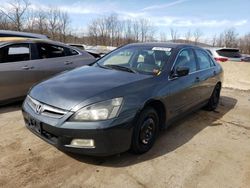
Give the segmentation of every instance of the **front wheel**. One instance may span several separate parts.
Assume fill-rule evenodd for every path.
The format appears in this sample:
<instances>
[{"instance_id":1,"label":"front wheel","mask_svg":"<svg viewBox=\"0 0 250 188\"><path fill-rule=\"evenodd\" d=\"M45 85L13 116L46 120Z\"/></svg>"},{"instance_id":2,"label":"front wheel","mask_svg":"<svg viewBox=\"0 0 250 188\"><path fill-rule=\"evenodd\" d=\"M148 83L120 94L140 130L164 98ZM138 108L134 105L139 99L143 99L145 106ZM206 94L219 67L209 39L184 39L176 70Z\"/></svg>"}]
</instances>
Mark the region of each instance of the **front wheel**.
<instances>
[{"instance_id":1,"label":"front wheel","mask_svg":"<svg viewBox=\"0 0 250 188\"><path fill-rule=\"evenodd\" d=\"M219 103L220 95L221 88L220 84L217 84L215 87L213 92L206 107L207 110L212 111L216 109Z\"/></svg>"},{"instance_id":2,"label":"front wheel","mask_svg":"<svg viewBox=\"0 0 250 188\"><path fill-rule=\"evenodd\" d=\"M140 154L144 153L150 150L152 147L157 137L159 129L159 118L157 113L153 108L149 107L142 111L137 120L136 123L134 130L132 139L131 150L133 153Z\"/></svg>"}]
</instances>

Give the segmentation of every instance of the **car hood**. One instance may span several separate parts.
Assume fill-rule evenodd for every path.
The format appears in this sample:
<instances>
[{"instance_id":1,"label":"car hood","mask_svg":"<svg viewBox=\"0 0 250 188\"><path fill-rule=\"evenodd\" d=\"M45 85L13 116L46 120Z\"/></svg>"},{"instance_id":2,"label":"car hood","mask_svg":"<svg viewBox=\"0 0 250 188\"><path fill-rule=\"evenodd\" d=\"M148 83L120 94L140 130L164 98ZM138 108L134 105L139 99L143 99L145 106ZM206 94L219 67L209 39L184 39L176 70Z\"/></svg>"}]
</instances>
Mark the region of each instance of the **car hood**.
<instances>
[{"instance_id":1,"label":"car hood","mask_svg":"<svg viewBox=\"0 0 250 188\"><path fill-rule=\"evenodd\" d=\"M29 94L31 97L43 103L66 110L71 110L75 106L85 100L112 89L117 87L138 81L144 79L151 77L150 75L136 74L122 71L106 69L92 66L88 67L85 66L66 73L61 74L56 76L37 85L32 88Z\"/></svg>"}]
</instances>

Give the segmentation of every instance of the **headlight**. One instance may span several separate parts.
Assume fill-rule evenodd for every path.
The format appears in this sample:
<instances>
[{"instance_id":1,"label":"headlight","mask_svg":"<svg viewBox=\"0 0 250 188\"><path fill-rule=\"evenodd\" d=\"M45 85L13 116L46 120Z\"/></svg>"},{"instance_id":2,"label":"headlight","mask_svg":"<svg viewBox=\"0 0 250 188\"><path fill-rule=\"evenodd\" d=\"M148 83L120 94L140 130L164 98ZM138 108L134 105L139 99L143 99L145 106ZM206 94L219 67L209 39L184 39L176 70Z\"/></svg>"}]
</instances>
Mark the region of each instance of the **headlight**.
<instances>
[{"instance_id":1,"label":"headlight","mask_svg":"<svg viewBox=\"0 0 250 188\"><path fill-rule=\"evenodd\" d=\"M70 121L92 121L105 120L113 118L117 116L123 100L123 98L115 98L110 100L109 100L93 104L83 108L76 112L70 119Z\"/></svg>"}]
</instances>

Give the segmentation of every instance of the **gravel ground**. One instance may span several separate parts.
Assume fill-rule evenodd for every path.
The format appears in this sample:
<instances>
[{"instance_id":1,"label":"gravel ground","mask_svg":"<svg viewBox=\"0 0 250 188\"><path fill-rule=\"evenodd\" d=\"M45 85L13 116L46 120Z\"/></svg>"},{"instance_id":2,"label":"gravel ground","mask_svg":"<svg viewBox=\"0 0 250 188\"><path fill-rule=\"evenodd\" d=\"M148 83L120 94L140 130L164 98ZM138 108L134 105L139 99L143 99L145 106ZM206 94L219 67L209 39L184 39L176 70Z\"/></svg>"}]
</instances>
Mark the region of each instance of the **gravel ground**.
<instances>
[{"instance_id":1,"label":"gravel ground","mask_svg":"<svg viewBox=\"0 0 250 188\"><path fill-rule=\"evenodd\" d=\"M161 133L157 141L152 150L143 155L133 155L127 152L115 156L103 158L97 158L63 153L34 135L26 129L23 122L19 104L10 105L0 108L0 187L46 187L50 186L57 187L165 187L209 187L250 187L250 89L250 84L246 81L244 86L240 85L232 89L233 84L228 81L224 84L231 88L223 88L221 100L217 111L211 112L200 110L186 117ZM247 77L240 80L250 79ZM228 75L228 71L224 74Z\"/></svg>"}]
</instances>

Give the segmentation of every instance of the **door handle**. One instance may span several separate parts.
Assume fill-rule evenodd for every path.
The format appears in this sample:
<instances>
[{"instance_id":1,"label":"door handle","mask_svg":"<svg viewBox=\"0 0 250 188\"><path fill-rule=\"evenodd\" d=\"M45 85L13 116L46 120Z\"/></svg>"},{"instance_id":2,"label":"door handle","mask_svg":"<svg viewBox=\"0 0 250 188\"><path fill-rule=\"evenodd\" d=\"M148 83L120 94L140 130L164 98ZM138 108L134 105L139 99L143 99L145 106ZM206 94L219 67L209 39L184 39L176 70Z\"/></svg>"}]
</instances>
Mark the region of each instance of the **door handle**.
<instances>
[{"instance_id":1,"label":"door handle","mask_svg":"<svg viewBox=\"0 0 250 188\"><path fill-rule=\"evenodd\" d=\"M35 67L30 66L32 67L30 67L26 65L27 66L23 66L22 69L25 70L30 70L34 68Z\"/></svg>"},{"instance_id":2,"label":"door handle","mask_svg":"<svg viewBox=\"0 0 250 188\"><path fill-rule=\"evenodd\" d=\"M195 82L200 82L200 78L198 77L196 77L195 80Z\"/></svg>"},{"instance_id":3,"label":"door handle","mask_svg":"<svg viewBox=\"0 0 250 188\"><path fill-rule=\"evenodd\" d=\"M73 62L69 61L64 62L65 65L69 65L73 64Z\"/></svg>"}]
</instances>

